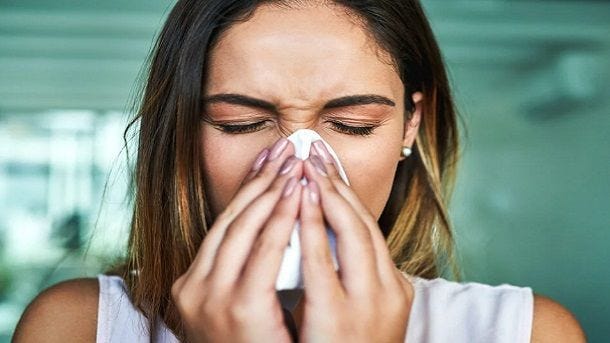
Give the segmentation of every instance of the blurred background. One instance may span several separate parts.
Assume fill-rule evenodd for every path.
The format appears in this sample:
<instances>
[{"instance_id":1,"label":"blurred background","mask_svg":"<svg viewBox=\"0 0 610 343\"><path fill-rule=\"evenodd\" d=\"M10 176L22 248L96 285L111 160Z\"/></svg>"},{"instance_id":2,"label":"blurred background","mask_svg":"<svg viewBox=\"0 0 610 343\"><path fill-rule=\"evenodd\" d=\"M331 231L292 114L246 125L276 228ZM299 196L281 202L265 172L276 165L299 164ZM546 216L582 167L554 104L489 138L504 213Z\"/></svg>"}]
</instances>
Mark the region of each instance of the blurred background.
<instances>
[{"instance_id":1,"label":"blurred background","mask_svg":"<svg viewBox=\"0 0 610 343\"><path fill-rule=\"evenodd\" d=\"M456 191L451 208L465 280L495 284L508 283L530 287L559 301L576 314L591 342L608 342L610 333L610 1L492 1L423 0L446 59L461 115L467 130L463 138L463 157ZM78 1L74 0L0 0L0 342L8 342L25 305L42 289L61 280L79 276L94 276L121 254L126 242L130 210L126 197L127 177L122 135L129 116L128 106L140 69L173 1L133 0Z\"/></svg>"}]
</instances>

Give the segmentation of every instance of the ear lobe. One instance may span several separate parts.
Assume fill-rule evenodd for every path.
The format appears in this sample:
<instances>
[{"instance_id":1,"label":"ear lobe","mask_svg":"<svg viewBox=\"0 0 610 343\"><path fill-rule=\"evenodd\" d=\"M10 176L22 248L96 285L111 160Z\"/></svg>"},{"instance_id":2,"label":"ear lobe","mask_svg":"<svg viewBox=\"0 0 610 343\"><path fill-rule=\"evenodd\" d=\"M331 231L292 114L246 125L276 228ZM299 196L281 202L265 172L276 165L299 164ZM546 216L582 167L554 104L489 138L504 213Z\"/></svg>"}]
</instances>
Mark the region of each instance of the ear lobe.
<instances>
[{"instance_id":1,"label":"ear lobe","mask_svg":"<svg viewBox=\"0 0 610 343\"><path fill-rule=\"evenodd\" d=\"M410 120L405 122L405 126L403 142L403 146L412 147L417 136L422 115L423 101L424 95L420 92L415 92L412 96L414 106L414 110L411 116ZM405 158L402 156L401 160Z\"/></svg>"}]
</instances>

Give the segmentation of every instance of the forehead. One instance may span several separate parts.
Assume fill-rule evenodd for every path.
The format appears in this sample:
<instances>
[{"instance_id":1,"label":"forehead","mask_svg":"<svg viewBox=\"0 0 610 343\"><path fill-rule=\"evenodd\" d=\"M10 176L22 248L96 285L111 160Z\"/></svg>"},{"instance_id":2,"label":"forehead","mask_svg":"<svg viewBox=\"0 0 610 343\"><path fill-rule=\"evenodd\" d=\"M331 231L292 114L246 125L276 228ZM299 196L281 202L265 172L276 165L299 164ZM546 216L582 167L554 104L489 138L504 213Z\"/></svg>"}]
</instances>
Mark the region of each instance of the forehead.
<instances>
[{"instance_id":1,"label":"forehead","mask_svg":"<svg viewBox=\"0 0 610 343\"><path fill-rule=\"evenodd\" d=\"M223 93L244 93L282 103L287 101L302 102L357 93L376 93L390 97L398 98L402 89L402 83L387 54L381 49L360 24L347 14L343 8L322 6L298 8L282 8L270 5L260 5L249 20L237 23L224 32L209 55L206 85L206 94Z\"/></svg>"}]
</instances>

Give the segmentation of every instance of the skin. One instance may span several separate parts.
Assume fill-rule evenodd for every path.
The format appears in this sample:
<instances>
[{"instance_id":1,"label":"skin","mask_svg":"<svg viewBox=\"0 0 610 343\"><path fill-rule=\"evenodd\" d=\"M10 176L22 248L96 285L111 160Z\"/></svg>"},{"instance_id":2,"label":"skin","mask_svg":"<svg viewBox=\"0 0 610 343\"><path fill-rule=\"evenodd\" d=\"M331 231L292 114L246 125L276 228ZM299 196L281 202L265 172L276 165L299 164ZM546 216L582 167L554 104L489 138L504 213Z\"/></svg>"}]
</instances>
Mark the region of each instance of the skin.
<instances>
[{"instance_id":1,"label":"skin","mask_svg":"<svg viewBox=\"0 0 610 343\"><path fill-rule=\"evenodd\" d=\"M220 213L234 196L258 153L278 139L300 128L314 129L332 146L341 160L354 191L375 218L380 216L389 196L402 146L412 146L418 129L419 111L410 126L405 124L404 86L393 66L386 62L388 58L367 36L366 32L341 12L323 6L296 10L279 9L271 6L261 6L250 21L230 27L211 54L205 95L210 96L221 93L234 93L246 95L273 103L278 112L220 102L206 105L206 114L214 121L230 121L236 125L261 120L269 120L261 131L246 134L228 135L207 123L203 125L201 138L203 169L209 186L210 204L214 214ZM395 106L375 104L360 106L348 106L324 110L324 104L333 98L359 94L378 94L393 100ZM380 125L371 135L364 137L337 132L329 120L335 120L354 126ZM419 92L415 99L422 99Z\"/></svg>"},{"instance_id":2,"label":"skin","mask_svg":"<svg viewBox=\"0 0 610 343\"><path fill-rule=\"evenodd\" d=\"M394 268L376 222L387 200L402 146L411 146L416 136L421 112L422 93L412 94L416 107L412 121L404 121L403 85L393 69L360 27L341 12L323 6L298 9L280 9L263 6L258 9L253 18L230 28L212 52L205 94L238 93L265 100L277 108L272 111L217 102L206 107L207 121L202 123L203 170L215 220L190 268L172 286L172 296L180 312L189 341L290 341L290 336L283 322L283 313L275 295L274 282L293 223L298 217L302 222L301 238L306 292L296 314L300 341L330 341L340 337L342 341L403 341L413 295L411 285ZM44 291L28 306L15 332L14 342L95 341L97 319L98 287L96 279L79 279L63 282ZM532 342L583 342L584 335L578 323L567 309L547 298L535 296ZM335 149L352 184L349 188L338 177L333 165L322 150L314 150L311 159L296 162L290 158L294 150L290 144L272 159L269 152L278 141L300 127L314 129ZM333 98L355 94L378 94L393 100L396 106L377 105L352 106L323 110L324 104ZM244 118L268 120L262 130L245 134L232 135L219 130L218 121L243 122ZM380 124L371 135L364 137L337 132L329 123L331 119L357 125ZM332 267L324 229L324 220L336 231L341 275L337 275ZM306 188L293 181L305 176L310 182ZM262 163L254 163L262 150Z\"/></svg>"}]
</instances>

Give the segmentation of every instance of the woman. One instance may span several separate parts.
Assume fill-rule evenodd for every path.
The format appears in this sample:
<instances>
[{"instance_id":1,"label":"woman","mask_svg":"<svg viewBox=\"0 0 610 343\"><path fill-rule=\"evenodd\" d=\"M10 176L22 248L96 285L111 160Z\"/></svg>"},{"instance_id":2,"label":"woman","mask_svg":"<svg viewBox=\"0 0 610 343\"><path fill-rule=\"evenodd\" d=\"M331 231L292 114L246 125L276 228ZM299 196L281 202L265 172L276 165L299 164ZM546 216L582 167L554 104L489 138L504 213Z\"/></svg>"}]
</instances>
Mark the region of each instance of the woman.
<instances>
[{"instance_id":1,"label":"woman","mask_svg":"<svg viewBox=\"0 0 610 343\"><path fill-rule=\"evenodd\" d=\"M531 288L456 283L437 278L452 262L452 238L445 205L454 176L458 138L455 113L442 59L420 4L416 0L338 1L185 1L176 3L157 42L139 115L139 147L135 174L136 198L127 260L119 276L66 281L41 293L26 310L15 334L15 341L123 340L188 341L299 341L428 342L576 342L585 340L579 324L567 310L552 300L531 294ZM282 255L295 222L299 219L305 292L296 307L283 309L274 287ZM294 158L294 146L284 138L304 128L316 131L336 151L352 185L348 187L338 176L336 166L321 143L314 144L311 157L304 161ZM327 223L336 234L340 272L334 271L324 228ZM305 186L296 181L304 177L310 182Z\"/></svg>"}]
</instances>

